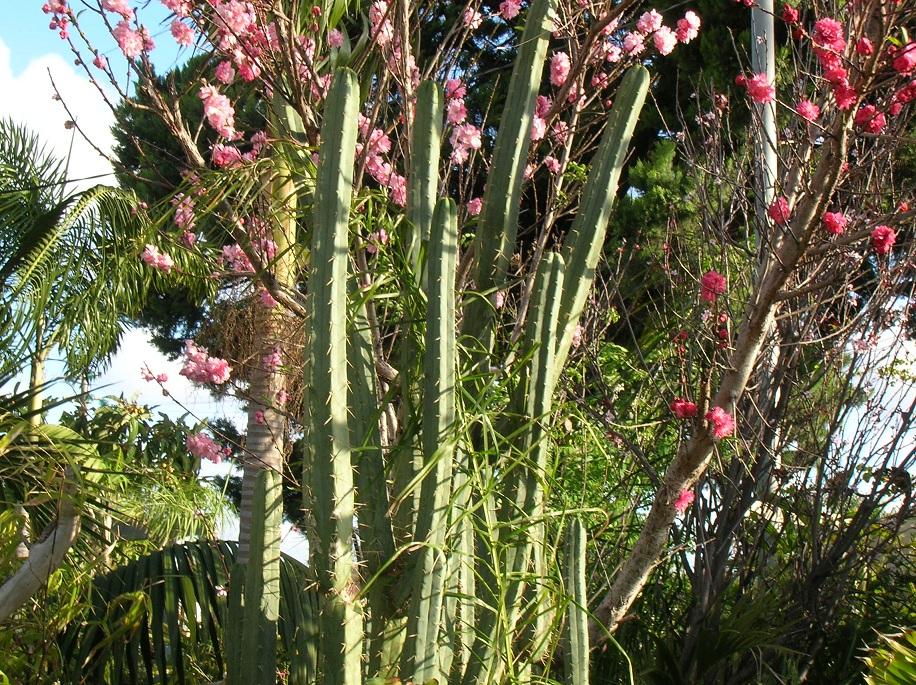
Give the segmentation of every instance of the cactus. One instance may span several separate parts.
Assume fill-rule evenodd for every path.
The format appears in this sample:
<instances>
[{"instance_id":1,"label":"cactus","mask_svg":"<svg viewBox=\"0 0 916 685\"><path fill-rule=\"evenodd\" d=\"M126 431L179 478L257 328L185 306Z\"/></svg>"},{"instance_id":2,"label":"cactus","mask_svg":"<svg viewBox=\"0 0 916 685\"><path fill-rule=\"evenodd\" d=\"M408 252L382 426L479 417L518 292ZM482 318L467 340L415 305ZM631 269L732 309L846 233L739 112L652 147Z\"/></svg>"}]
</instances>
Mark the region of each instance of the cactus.
<instances>
[{"instance_id":1,"label":"cactus","mask_svg":"<svg viewBox=\"0 0 916 685\"><path fill-rule=\"evenodd\" d=\"M315 552L321 596L321 653L324 660L324 683L352 685L361 682L362 620L353 565L354 481L347 402L348 373L347 352L348 223L350 210L358 108L358 89L355 73L345 69L337 72L326 103L314 207L309 301L310 337L309 447L319 545Z\"/></svg>"},{"instance_id":2,"label":"cactus","mask_svg":"<svg viewBox=\"0 0 916 685\"><path fill-rule=\"evenodd\" d=\"M586 579L586 530L580 519L574 518L570 523L567 531L565 580L568 597L565 665L566 669L566 685L589 685L589 654Z\"/></svg>"}]
</instances>

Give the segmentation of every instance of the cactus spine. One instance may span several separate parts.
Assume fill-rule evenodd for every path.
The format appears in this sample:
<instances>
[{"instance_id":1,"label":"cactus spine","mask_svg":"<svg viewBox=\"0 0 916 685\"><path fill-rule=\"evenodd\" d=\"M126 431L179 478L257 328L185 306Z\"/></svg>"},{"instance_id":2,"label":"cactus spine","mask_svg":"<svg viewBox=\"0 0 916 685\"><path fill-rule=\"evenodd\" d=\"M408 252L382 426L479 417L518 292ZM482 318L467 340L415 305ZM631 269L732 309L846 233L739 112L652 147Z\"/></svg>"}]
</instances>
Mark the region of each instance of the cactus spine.
<instances>
[{"instance_id":1,"label":"cactus spine","mask_svg":"<svg viewBox=\"0 0 916 685\"><path fill-rule=\"evenodd\" d=\"M348 69L337 71L327 100L323 124L313 220L309 306L311 329L309 370L311 383L309 415L310 457L319 544L315 554L322 597L321 626L321 654L324 664L324 682L333 685L353 685L361 682L362 620L353 565L354 486L347 400L347 344L348 222L351 202L358 108L358 89L355 74Z\"/></svg>"}]
</instances>

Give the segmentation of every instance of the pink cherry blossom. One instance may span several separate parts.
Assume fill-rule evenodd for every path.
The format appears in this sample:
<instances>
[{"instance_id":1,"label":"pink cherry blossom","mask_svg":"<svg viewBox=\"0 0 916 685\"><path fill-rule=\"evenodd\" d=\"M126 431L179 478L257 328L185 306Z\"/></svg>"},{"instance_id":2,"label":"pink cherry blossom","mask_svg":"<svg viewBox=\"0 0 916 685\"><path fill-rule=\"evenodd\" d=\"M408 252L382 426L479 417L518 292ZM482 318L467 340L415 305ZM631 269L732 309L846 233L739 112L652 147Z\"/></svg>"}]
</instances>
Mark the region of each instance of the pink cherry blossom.
<instances>
[{"instance_id":1,"label":"pink cherry blossom","mask_svg":"<svg viewBox=\"0 0 916 685\"><path fill-rule=\"evenodd\" d=\"M637 55L643 52L645 48L643 34L632 32L626 34L623 40L623 52L628 55Z\"/></svg>"},{"instance_id":2,"label":"pink cherry blossom","mask_svg":"<svg viewBox=\"0 0 916 685\"><path fill-rule=\"evenodd\" d=\"M467 117L467 110L464 100L459 98L455 98L448 100L446 107L447 113L447 120L449 124L459 124L465 121Z\"/></svg>"},{"instance_id":3,"label":"pink cherry blossom","mask_svg":"<svg viewBox=\"0 0 916 685\"><path fill-rule=\"evenodd\" d=\"M815 22L813 34L813 40L817 46L839 53L844 51L846 43L845 38L845 33L842 24L835 20L830 18L823 18Z\"/></svg>"},{"instance_id":4,"label":"pink cherry blossom","mask_svg":"<svg viewBox=\"0 0 916 685\"><path fill-rule=\"evenodd\" d=\"M371 37L380 45L386 45L392 42L394 38L394 28L392 23L388 17L389 11L388 4L383 0L376 0L370 8L369 13L371 28Z\"/></svg>"},{"instance_id":5,"label":"pink cherry blossom","mask_svg":"<svg viewBox=\"0 0 916 685\"><path fill-rule=\"evenodd\" d=\"M833 92L838 108L842 111L850 110L855 104L858 98L858 93L846 82L835 85Z\"/></svg>"},{"instance_id":6,"label":"pink cherry blossom","mask_svg":"<svg viewBox=\"0 0 916 685\"><path fill-rule=\"evenodd\" d=\"M809 100L807 99L800 99L796 105L796 110L800 117L808 121L816 121L820 115L820 108Z\"/></svg>"},{"instance_id":7,"label":"pink cherry blossom","mask_svg":"<svg viewBox=\"0 0 916 685\"><path fill-rule=\"evenodd\" d=\"M720 407L714 406L705 416L706 420L711 424L714 440L719 440L733 434L736 426L734 418L730 414Z\"/></svg>"},{"instance_id":8,"label":"pink cherry blossom","mask_svg":"<svg viewBox=\"0 0 916 685\"><path fill-rule=\"evenodd\" d=\"M892 227L885 225L877 225L871 234L870 241L873 248L878 255L888 255L896 241L896 233Z\"/></svg>"},{"instance_id":9,"label":"pink cherry blossom","mask_svg":"<svg viewBox=\"0 0 916 685\"><path fill-rule=\"evenodd\" d=\"M192 230L196 224L195 215L195 204L192 198L184 194L179 192L170 201L171 205L175 208L174 222L180 228L188 230Z\"/></svg>"},{"instance_id":10,"label":"pink cherry blossom","mask_svg":"<svg viewBox=\"0 0 916 685\"><path fill-rule=\"evenodd\" d=\"M472 150L480 149L482 142L480 130L475 126L466 123L458 125L453 130L450 139L453 150L451 157L452 162L458 164L462 164L467 161Z\"/></svg>"},{"instance_id":11,"label":"pink cherry blossom","mask_svg":"<svg viewBox=\"0 0 916 685\"><path fill-rule=\"evenodd\" d=\"M130 8L128 0L102 0L101 6L103 10L119 14L124 20L131 21L134 17L134 10Z\"/></svg>"},{"instance_id":12,"label":"pink cherry blossom","mask_svg":"<svg viewBox=\"0 0 916 685\"><path fill-rule=\"evenodd\" d=\"M123 54L129 59L133 59L139 56L144 50L144 39L142 34L138 31L134 30L126 20L123 20L112 30L112 34L116 40Z\"/></svg>"},{"instance_id":13,"label":"pink cherry blossom","mask_svg":"<svg viewBox=\"0 0 916 685\"><path fill-rule=\"evenodd\" d=\"M460 79L449 79L446 81L445 90L446 98L449 99L457 98L462 99L466 96L466 87Z\"/></svg>"},{"instance_id":14,"label":"pink cherry blossom","mask_svg":"<svg viewBox=\"0 0 916 685\"><path fill-rule=\"evenodd\" d=\"M271 353L266 355L262 359L262 363L267 370L273 371L282 366L283 362L281 353L278 347L274 347Z\"/></svg>"},{"instance_id":15,"label":"pink cherry blossom","mask_svg":"<svg viewBox=\"0 0 916 685\"><path fill-rule=\"evenodd\" d=\"M219 168L225 168L235 166L242 163L243 160L241 152L236 148L230 145L226 145L221 143L218 143L213 146L211 153L211 158L214 165Z\"/></svg>"},{"instance_id":16,"label":"pink cherry blossom","mask_svg":"<svg viewBox=\"0 0 916 685\"><path fill-rule=\"evenodd\" d=\"M188 435L186 439L186 448L192 455L200 459L206 459L216 463L220 463L223 452L217 443L204 433L199 433Z\"/></svg>"},{"instance_id":17,"label":"pink cherry blossom","mask_svg":"<svg viewBox=\"0 0 916 685\"><path fill-rule=\"evenodd\" d=\"M233 82L236 76L236 72L232 64L229 60L224 60L218 64L214 71L215 78L220 82L227 85Z\"/></svg>"},{"instance_id":18,"label":"pink cherry blossom","mask_svg":"<svg viewBox=\"0 0 916 685\"><path fill-rule=\"evenodd\" d=\"M754 101L763 104L769 103L775 101L775 86L769 82L766 74L760 73L745 79L744 84L747 90L749 97Z\"/></svg>"},{"instance_id":19,"label":"pink cherry blossom","mask_svg":"<svg viewBox=\"0 0 916 685\"><path fill-rule=\"evenodd\" d=\"M544 159L544 163L546 167L550 173L555 174L560 171L560 162L555 157L551 156L546 156Z\"/></svg>"},{"instance_id":20,"label":"pink cherry blossom","mask_svg":"<svg viewBox=\"0 0 916 685\"><path fill-rule=\"evenodd\" d=\"M100 54L96 54L92 61L92 64L99 69L107 69L108 65L107 58Z\"/></svg>"},{"instance_id":21,"label":"pink cherry blossom","mask_svg":"<svg viewBox=\"0 0 916 685\"><path fill-rule=\"evenodd\" d=\"M227 263L230 271L246 273L254 273L254 268L247 256L238 244L223 246L221 253L221 259Z\"/></svg>"},{"instance_id":22,"label":"pink cherry blossom","mask_svg":"<svg viewBox=\"0 0 916 685\"><path fill-rule=\"evenodd\" d=\"M583 341L585 332L584 328L581 324L577 324L577 325L573 332L571 339L571 345L574 349L578 349L581 345Z\"/></svg>"},{"instance_id":23,"label":"pink cherry blossom","mask_svg":"<svg viewBox=\"0 0 916 685\"><path fill-rule=\"evenodd\" d=\"M910 42L901 50L895 56L892 65L895 70L902 74L908 74L916 68L916 42Z\"/></svg>"},{"instance_id":24,"label":"pink cherry blossom","mask_svg":"<svg viewBox=\"0 0 916 685\"><path fill-rule=\"evenodd\" d=\"M685 513L695 500L695 495L692 490L684 489L679 494L673 505L674 509L680 514Z\"/></svg>"},{"instance_id":25,"label":"pink cherry blossom","mask_svg":"<svg viewBox=\"0 0 916 685\"><path fill-rule=\"evenodd\" d=\"M329 47L334 48L340 48L343 44L343 35L341 31L337 29L332 29L328 34L328 43Z\"/></svg>"},{"instance_id":26,"label":"pink cherry blossom","mask_svg":"<svg viewBox=\"0 0 916 685\"><path fill-rule=\"evenodd\" d=\"M170 25L170 32L178 44L187 47L194 45L195 34L193 30L179 19L176 18Z\"/></svg>"},{"instance_id":27,"label":"pink cherry blossom","mask_svg":"<svg viewBox=\"0 0 916 685\"><path fill-rule=\"evenodd\" d=\"M155 245L147 244L141 256L142 261L149 266L168 274L174 266L174 262L168 254L161 253Z\"/></svg>"},{"instance_id":28,"label":"pink cherry blossom","mask_svg":"<svg viewBox=\"0 0 916 685\"><path fill-rule=\"evenodd\" d=\"M537 141L543 139L546 133L546 121L538 116L534 116L532 120L530 135L531 141Z\"/></svg>"},{"instance_id":29,"label":"pink cherry blossom","mask_svg":"<svg viewBox=\"0 0 916 685\"><path fill-rule=\"evenodd\" d=\"M186 340L184 351L184 364L182 369L179 373L194 382L206 384L223 384L230 379L231 368L226 360L215 357L210 357L206 348L199 347L191 340Z\"/></svg>"},{"instance_id":30,"label":"pink cherry blossom","mask_svg":"<svg viewBox=\"0 0 916 685\"><path fill-rule=\"evenodd\" d=\"M191 10L191 5L190 0L161 0L162 4L166 6L170 11L174 13L179 17L186 17L190 16Z\"/></svg>"},{"instance_id":31,"label":"pink cherry blossom","mask_svg":"<svg viewBox=\"0 0 916 685\"><path fill-rule=\"evenodd\" d=\"M768 214L775 224L782 226L788 224L791 216L791 211L788 203L788 199L783 196L776 197L768 208Z\"/></svg>"},{"instance_id":32,"label":"pink cherry blossom","mask_svg":"<svg viewBox=\"0 0 916 685\"><path fill-rule=\"evenodd\" d=\"M222 136L230 139L235 137L236 133L234 126L234 110L228 97L220 93L215 86L204 86L198 91L198 96L202 100L204 108L204 114L209 124Z\"/></svg>"},{"instance_id":33,"label":"pink cherry blossom","mask_svg":"<svg viewBox=\"0 0 916 685\"><path fill-rule=\"evenodd\" d=\"M478 197L470 200L467 204L467 210L469 215L474 216L479 215L482 209L482 198Z\"/></svg>"},{"instance_id":34,"label":"pink cherry blossom","mask_svg":"<svg viewBox=\"0 0 916 685\"><path fill-rule=\"evenodd\" d=\"M718 296L724 294L727 289L727 280L723 275L714 270L710 270L703 275L700 280L700 297L703 301L710 302L715 302Z\"/></svg>"},{"instance_id":35,"label":"pink cherry blossom","mask_svg":"<svg viewBox=\"0 0 916 685\"><path fill-rule=\"evenodd\" d=\"M557 52L551 57L550 68L550 80L551 84L557 87L561 87L567 80L571 68L570 57L564 52Z\"/></svg>"},{"instance_id":36,"label":"pink cherry blossom","mask_svg":"<svg viewBox=\"0 0 916 685\"><path fill-rule=\"evenodd\" d=\"M864 36L857 40L855 47L855 50L858 55L865 56L871 56L874 52L874 46L871 40Z\"/></svg>"},{"instance_id":37,"label":"pink cherry blossom","mask_svg":"<svg viewBox=\"0 0 916 685\"><path fill-rule=\"evenodd\" d=\"M462 19L464 25L472 30L476 30L480 28L483 18L479 11L472 8L467 8L464 13Z\"/></svg>"},{"instance_id":38,"label":"pink cherry blossom","mask_svg":"<svg viewBox=\"0 0 916 685\"><path fill-rule=\"evenodd\" d=\"M694 402L689 401L682 398L677 398L669 404L670 409L677 419L686 419L695 417L698 411L697 406Z\"/></svg>"},{"instance_id":39,"label":"pink cherry blossom","mask_svg":"<svg viewBox=\"0 0 916 685\"><path fill-rule=\"evenodd\" d=\"M783 21L789 24L796 24L799 20L799 13L798 9L788 4L783 6L781 17Z\"/></svg>"},{"instance_id":40,"label":"pink cherry blossom","mask_svg":"<svg viewBox=\"0 0 916 685\"><path fill-rule=\"evenodd\" d=\"M675 33L668 26L662 26L653 34L653 43L660 54L664 56L670 54L676 46L678 41Z\"/></svg>"},{"instance_id":41,"label":"pink cherry blossom","mask_svg":"<svg viewBox=\"0 0 916 685\"><path fill-rule=\"evenodd\" d=\"M869 133L875 134L879 133L883 130L887 123L885 115L877 110L876 106L870 105L862 105L856 113L854 119L855 125L860 128Z\"/></svg>"},{"instance_id":42,"label":"pink cherry blossom","mask_svg":"<svg viewBox=\"0 0 916 685\"><path fill-rule=\"evenodd\" d=\"M826 212L825 213L822 219L822 223L826 231L831 234L836 235L842 234L848 224L848 219L842 212Z\"/></svg>"},{"instance_id":43,"label":"pink cherry blossom","mask_svg":"<svg viewBox=\"0 0 916 685\"><path fill-rule=\"evenodd\" d=\"M499 13L502 18L508 21L514 19L519 14L521 6L520 0L505 0L499 4Z\"/></svg>"},{"instance_id":44,"label":"pink cherry blossom","mask_svg":"<svg viewBox=\"0 0 916 685\"><path fill-rule=\"evenodd\" d=\"M641 15L636 25L637 30L644 35L650 34L658 30L662 25L663 17L656 9L651 9Z\"/></svg>"},{"instance_id":45,"label":"pink cherry blossom","mask_svg":"<svg viewBox=\"0 0 916 685\"><path fill-rule=\"evenodd\" d=\"M689 43L699 35L699 31L701 24L700 18L694 11L688 10L685 14L683 18L678 20L677 25L676 36L678 41L685 44Z\"/></svg>"}]
</instances>

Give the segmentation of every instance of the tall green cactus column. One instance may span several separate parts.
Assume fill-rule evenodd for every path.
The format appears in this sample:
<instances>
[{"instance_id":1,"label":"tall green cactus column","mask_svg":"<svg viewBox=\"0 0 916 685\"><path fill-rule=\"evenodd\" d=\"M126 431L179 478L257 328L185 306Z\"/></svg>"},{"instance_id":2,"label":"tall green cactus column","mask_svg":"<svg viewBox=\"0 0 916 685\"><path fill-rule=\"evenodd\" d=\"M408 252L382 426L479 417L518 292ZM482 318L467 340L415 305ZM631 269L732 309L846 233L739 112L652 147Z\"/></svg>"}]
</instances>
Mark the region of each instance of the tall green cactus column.
<instances>
[{"instance_id":1,"label":"tall green cactus column","mask_svg":"<svg viewBox=\"0 0 916 685\"><path fill-rule=\"evenodd\" d=\"M567 685L589 685L589 651L586 579L586 530L580 518L574 518L570 523L567 533L565 581L568 596L565 666Z\"/></svg>"},{"instance_id":2,"label":"tall green cactus column","mask_svg":"<svg viewBox=\"0 0 916 685\"><path fill-rule=\"evenodd\" d=\"M417 556L413 576L413 591L407 625L407 641L404 652L402 672L416 682L423 683L433 679L445 684L448 676L440 667L441 620L444 596L446 563L445 548L449 506L451 497L452 461L455 443L454 430L456 405L456 328L455 285L458 245L457 213L454 200L441 198L435 207L429 244L426 347L424 358L424 396L422 440L424 462L415 540L423 546Z\"/></svg>"},{"instance_id":3,"label":"tall green cactus column","mask_svg":"<svg viewBox=\"0 0 916 685\"><path fill-rule=\"evenodd\" d=\"M329 685L355 685L361 682L362 615L358 600L359 589L353 561L354 508L355 500L347 402L347 300L349 251L348 222L351 203L359 92L355 74L346 68L337 72L326 102L322 131L312 231L311 271L308 283L311 330L309 370L311 386L309 394L309 451L316 524L320 544L315 556L321 600L321 653L323 682Z\"/></svg>"}]
</instances>

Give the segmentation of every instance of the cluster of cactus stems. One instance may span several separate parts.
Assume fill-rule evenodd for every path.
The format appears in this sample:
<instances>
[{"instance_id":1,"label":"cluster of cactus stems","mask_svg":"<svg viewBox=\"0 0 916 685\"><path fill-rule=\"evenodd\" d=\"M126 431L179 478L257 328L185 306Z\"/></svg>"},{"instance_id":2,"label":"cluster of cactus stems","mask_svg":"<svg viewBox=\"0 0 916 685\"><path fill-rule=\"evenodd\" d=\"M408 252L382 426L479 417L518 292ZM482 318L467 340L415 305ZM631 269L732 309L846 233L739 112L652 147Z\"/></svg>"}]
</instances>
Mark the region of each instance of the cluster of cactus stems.
<instances>
[{"instance_id":1,"label":"cluster of cactus stems","mask_svg":"<svg viewBox=\"0 0 916 685\"><path fill-rule=\"evenodd\" d=\"M537 581L549 577L544 482L549 460L548 433L555 387L593 280L628 144L648 89L648 72L637 65L624 76L582 194L579 211L559 253L549 253L538 263L519 359L506 407L488 423L499 428L499 452L514 455L500 466L478 458L480 436L461 419L463 401L481 391L479 367L496 355L495 314L487 296L506 286L509 259L514 252L531 123L551 28L552 0L535 0L530 8L501 119L475 244L475 292L456 292L460 229L454 200L437 195L444 98L435 82L423 82L417 91L411 135L407 217L400 239L425 297L425 336L401 335L400 402L410 403L420 418L418 430L382 440L380 424L388 398L380 392L368 322L370 306L353 271L351 213L359 99L358 80L350 70L338 69L326 101L311 224L304 421L308 451L304 485L316 532L312 561L321 604L316 663L289 681L348 685L396 678L417 683L493 683L532 677L532 665L544 661L552 627L565 620L568 637L560 648L570 684L585 684L588 677L587 613L584 580L585 532L577 520L567 533L565 617ZM268 570L277 552L262 532L278 521L276 473L266 469L259 482L250 556L243 592L241 643L229 644L229 654L264 657L265 664L230 668L229 683L273 682L275 657L260 633L276 621L275 577ZM485 468L500 469L501 493L479 488ZM527 656L528 666L508 663L506 645ZM411 378L412 358L422 356L421 377ZM483 529L494 532L488 541L480 537Z\"/></svg>"}]
</instances>

